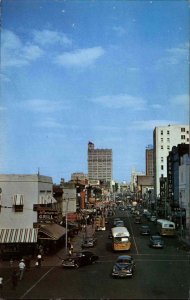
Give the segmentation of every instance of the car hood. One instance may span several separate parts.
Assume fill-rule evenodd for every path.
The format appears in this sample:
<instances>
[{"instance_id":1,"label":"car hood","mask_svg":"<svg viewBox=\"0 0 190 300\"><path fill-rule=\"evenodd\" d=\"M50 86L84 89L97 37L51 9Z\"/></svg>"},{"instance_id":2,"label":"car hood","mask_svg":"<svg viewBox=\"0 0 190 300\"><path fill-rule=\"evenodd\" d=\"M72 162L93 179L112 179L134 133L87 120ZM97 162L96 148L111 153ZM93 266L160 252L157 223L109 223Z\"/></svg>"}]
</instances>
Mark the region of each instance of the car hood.
<instances>
[{"instance_id":1,"label":"car hood","mask_svg":"<svg viewBox=\"0 0 190 300\"><path fill-rule=\"evenodd\" d=\"M117 263L113 266L118 270L127 270L131 268L132 266L132 264L128 263Z\"/></svg>"}]
</instances>

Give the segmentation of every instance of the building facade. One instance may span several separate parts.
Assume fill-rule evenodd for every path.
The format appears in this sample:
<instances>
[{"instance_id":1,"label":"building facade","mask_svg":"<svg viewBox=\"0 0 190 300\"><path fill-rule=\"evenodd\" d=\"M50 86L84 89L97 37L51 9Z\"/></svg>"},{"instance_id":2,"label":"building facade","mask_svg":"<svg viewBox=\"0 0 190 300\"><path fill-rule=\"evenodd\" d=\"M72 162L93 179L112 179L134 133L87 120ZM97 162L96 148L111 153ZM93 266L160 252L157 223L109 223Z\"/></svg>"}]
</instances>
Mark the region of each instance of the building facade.
<instances>
[{"instance_id":1,"label":"building facade","mask_svg":"<svg viewBox=\"0 0 190 300\"><path fill-rule=\"evenodd\" d=\"M155 197L159 197L160 195L160 178L162 177L166 177L167 175L167 157L172 147L182 143L188 144L189 142L189 126L187 125L167 125L169 126L165 126L155 127L155 128L153 132L153 157L154 181L155 193Z\"/></svg>"},{"instance_id":2,"label":"building facade","mask_svg":"<svg viewBox=\"0 0 190 300\"><path fill-rule=\"evenodd\" d=\"M112 149L95 149L93 142L89 142L88 145L88 173L89 183L91 183L91 181L98 180L108 183L111 185L112 181Z\"/></svg>"},{"instance_id":3,"label":"building facade","mask_svg":"<svg viewBox=\"0 0 190 300\"><path fill-rule=\"evenodd\" d=\"M146 160L145 158L146 164L146 176L153 176L153 147L152 145L148 145L146 149L145 156L146 154Z\"/></svg>"}]
</instances>

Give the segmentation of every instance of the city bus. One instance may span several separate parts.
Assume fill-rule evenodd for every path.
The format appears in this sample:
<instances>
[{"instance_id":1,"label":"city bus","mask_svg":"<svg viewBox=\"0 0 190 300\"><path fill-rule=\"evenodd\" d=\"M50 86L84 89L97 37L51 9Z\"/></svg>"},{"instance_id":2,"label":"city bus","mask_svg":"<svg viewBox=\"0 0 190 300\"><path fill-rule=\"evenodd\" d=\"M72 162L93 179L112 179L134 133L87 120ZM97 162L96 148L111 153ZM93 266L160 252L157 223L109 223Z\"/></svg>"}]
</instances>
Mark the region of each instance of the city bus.
<instances>
[{"instance_id":1,"label":"city bus","mask_svg":"<svg viewBox=\"0 0 190 300\"><path fill-rule=\"evenodd\" d=\"M157 219L157 231L158 231L160 235L170 236L174 236L175 234L175 223L171 221L163 219Z\"/></svg>"},{"instance_id":2,"label":"city bus","mask_svg":"<svg viewBox=\"0 0 190 300\"><path fill-rule=\"evenodd\" d=\"M131 247L131 241L130 234L126 227L114 227L111 229L112 235L112 249L115 251L122 251L129 250Z\"/></svg>"}]
</instances>

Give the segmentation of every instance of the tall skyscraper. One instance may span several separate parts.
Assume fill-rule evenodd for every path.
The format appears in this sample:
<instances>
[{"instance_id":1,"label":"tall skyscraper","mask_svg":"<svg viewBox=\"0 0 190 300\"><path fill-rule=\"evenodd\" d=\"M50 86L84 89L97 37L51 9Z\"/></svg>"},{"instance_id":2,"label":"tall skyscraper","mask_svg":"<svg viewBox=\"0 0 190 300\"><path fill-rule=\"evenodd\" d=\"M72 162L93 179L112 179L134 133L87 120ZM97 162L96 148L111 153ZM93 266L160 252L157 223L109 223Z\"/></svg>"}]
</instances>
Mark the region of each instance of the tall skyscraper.
<instances>
[{"instance_id":1,"label":"tall skyscraper","mask_svg":"<svg viewBox=\"0 0 190 300\"><path fill-rule=\"evenodd\" d=\"M93 142L89 142L88 145L88 173L89 181L98 180L100 180L111 184L112 180L112 149L95 149Z\"/></svg>"},{"instance_id":2,"label":"tall skyscraper","mask_svg":"<svg viewBox=\"0 0 190 300\"><path fill-rule=\"evenodd\" d=\"M153 176L153 147L152 145L148 145L146 148L146 176Z\"/></svg>"},{"instance_id":3,"label":"tall skyscraper","mask_svg":"<svg viewBox=\"0 0 190 300\"><path fill-rule=\"evenodd\" d=\"M189 144L189 126L187 125L167 125L169 126L165 126L155 127L153 134L153 147L154 155L153 153L154 169L154 178L155 192L155 196L159 196L160 192L160 178L163 177L167 177L167 157L172 147L182 143Z\"/></svg>"}]
</instances>

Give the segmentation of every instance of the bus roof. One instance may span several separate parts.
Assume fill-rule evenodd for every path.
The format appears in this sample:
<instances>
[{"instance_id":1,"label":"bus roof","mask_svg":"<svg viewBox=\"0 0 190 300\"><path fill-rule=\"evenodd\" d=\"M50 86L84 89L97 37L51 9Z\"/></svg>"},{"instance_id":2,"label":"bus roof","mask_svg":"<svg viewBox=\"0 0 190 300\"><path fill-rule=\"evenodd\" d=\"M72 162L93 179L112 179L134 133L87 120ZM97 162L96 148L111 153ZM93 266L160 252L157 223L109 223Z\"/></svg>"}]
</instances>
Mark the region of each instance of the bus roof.
<instances>
[{"instance_id":1,"label":"bus roof","mask_svg":"<svg viewBox=\"0 0 190 300\"><path fill-rule=\"evenodd\" d=\"M159 223L163 225L173 225L175 228L175 223L171 221L164 219L157 219L157 223Z\"/></svg>"},{"instance_id":2,"label":"bus roof","mask_svg":"<svg viewBox=\"0 0 190 300\"><path fill-rule=\"evenodd\" d=\"M157 222L160 223L165 223L169 224L170 223L174 223L175 225L175 223L166 219L157 219Z\"/></svg>"},{"instance_id":3,"label":"bus roof","mask_svg":"<svg viewBox=\"0 0 190 300\"><path fill-rule=\"evenodd\" d=\"M110 230L112 231L112 236L115 237L123 236L124 238L124 236L127 237L125 236L129 237L130 235L130 234L126 227L114 227Z\"/></svg>"}]
</instances>

